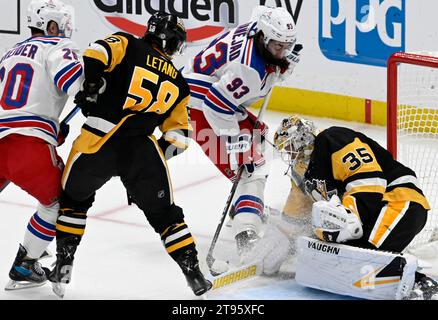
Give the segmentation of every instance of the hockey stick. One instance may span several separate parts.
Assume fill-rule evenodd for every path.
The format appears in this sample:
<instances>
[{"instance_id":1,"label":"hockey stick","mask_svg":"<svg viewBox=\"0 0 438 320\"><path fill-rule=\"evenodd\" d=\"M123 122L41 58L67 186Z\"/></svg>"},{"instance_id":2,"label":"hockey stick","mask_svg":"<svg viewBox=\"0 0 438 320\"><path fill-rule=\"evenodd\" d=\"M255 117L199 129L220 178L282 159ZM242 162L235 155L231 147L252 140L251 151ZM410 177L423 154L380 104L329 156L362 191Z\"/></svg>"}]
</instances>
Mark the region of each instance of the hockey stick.
<instances>
[{"instance_id":1,"label":"hockey stick","mask_svg":"<svg viewBox=\"0 0 438 320\"><path fill-rule=\"evenodd\" d=\"M60 126L68 123L76 114L80 109L81 108L77 105L74 106L74 107L61 122ZM0 185L0 193L9 185L10 181L6 181L1 187Z\"/></svg>"},{"instance_id":2,"label":"hockey stick","mask_svg":"<svg viewBox=\"0 0 438 320\"><path fill-rule=\"evenodd\" d=\"M213 256L213 252L219 236L221 230L224 222L227 215L233 199L244 169L244 165L239 167L239 168L234 181L230 192L224 209L222 213L221 218L217 227L210 246L206 259L207 264L209 268L211 274L214 276L221 274L223 272L218 272L213 270L213 266L216 260ZM260 125L264 110L265 110L270 99L272 92L272 87L265 97L262 105L259 111L257 119L254 126L254 130L258 129Z\"/></svg>"}]
</instances>

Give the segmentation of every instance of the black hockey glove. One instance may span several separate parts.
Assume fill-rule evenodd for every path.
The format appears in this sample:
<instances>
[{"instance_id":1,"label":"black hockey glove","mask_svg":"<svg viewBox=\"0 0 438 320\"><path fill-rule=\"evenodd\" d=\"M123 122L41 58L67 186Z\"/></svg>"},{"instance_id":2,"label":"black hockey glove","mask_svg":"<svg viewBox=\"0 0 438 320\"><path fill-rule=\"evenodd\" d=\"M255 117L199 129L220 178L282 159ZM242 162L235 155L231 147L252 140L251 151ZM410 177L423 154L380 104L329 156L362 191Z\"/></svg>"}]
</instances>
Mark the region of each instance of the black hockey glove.
<instances>
[{"instance_id":1,"label":"black hockey glove","mask_svg":"<svg viewBox=\"0 0 438 320\"><path fill-rule=\"evenodd\" d=\"M70 127L67 123L61 122L60 124L60 128L57 139L58 145L59 146L61 146L65 141L69 133Z\"/></svg>"},{"instance_id":2,"label":"black hockey glove","mask_svg":"<svg viewBox=\"0 0 438 320\"><path fill-rule=\"evenodd\" d=\"M82 113L87 117L95 106L97 102L98 96L104 92L106 88L106 82L104 78L100 78L97 83L89 82L86 79L82 84L81 89L75 96L74 103L80 106Z\"/></svg>"}]
</instances>

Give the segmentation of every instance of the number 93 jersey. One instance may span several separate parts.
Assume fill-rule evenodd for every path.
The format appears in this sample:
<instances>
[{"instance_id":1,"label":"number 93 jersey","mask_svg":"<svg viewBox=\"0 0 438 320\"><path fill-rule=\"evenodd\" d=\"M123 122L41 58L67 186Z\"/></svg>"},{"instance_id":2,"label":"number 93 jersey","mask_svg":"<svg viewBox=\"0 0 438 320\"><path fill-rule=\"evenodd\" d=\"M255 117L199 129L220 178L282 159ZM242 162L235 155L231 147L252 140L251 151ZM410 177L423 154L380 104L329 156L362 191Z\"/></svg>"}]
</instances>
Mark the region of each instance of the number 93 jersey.
<instances>
[{"instance_id":1,"label":"number 93 jersey","mask_svg":"<svg viewBox=\"0 0 438 320\"><path fill-rule=\"evenodd\" d=\"M94 153L114 134L127 136L144 135L152 135L156 127L160 129L165 140L179 148L184 149L188 146L191 129L188 114L189 88L187 83L168 56L152 43L123 32L118 32L94 43L84 52L85 73L87 78L101 74L106 81L106 90L98 96L97 104L90 109L90 113L82 129L82 133L75 145L82 153Z\"/></svg>"},{"instance_id":2,"label":"number 93 jersey","mask_svg":"<svg viewBox=\"0 0 438 320\"><path fill-rule=\"evenodd\" d=\"M420 188L414 171L395 160L390 153L376 142L363 134L344 127L330 127L317 135L309 166L304 177L309 180L314 179L325 180L329 189L336 188L345 200L349 195L356 197L379 199L385 201L413 201L422 205L426 210L431 209Z\"/></svg>"},{"instance_id":3,"label":"number 93 jersey","mask_svg":"<svg viewBox=\"0 0 438 320\"><path fill-rule=\"evenodd\" d=\"M191 95L190 107L202 111L216 135L233 135L239 132L238 122L246 118L245 108L258 99L265 96L278 79L274 69L267 66L262 56L257 50L254 37L256 30L256 22L251 22L239 26L225 33L216 39L200 52L183 68L183 73L190 87Z\"/></svg>"},{"instance_id":4,"label":"number 93 jersey","mask_svg":"<svg viewBox=\"0 0 438 320\"><path fill-rule=\"evenodd\" d=\"M30 38L17 44L0 59L0 138L12 133L17 133L41 138L53 145L57 146L57 137L59 129L59 117L69 96L73 95L79 90L83 72L78 48L70 39L62 37L46 36L39 36Z\"/></svg>"}]
</instances>

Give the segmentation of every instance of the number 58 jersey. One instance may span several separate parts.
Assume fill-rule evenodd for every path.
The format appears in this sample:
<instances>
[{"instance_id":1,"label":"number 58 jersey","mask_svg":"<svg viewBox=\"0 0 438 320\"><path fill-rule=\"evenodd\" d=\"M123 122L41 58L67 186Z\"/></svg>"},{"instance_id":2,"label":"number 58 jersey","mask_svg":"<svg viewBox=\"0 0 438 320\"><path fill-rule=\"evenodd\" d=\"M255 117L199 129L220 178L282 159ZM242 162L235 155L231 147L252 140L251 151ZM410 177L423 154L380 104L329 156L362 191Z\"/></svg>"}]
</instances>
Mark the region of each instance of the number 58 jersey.
<instances>
[{"instance_id":1,"label":"number 58 jersey","mask_svg":"<svg viewBox=\"0 0 438 320\"><path fill-rule=\"evenodd\" d=\"M0 59L0 138L13 133L38 137L56 146L59 127L59 117L64 107L69 95L73 95L79 90L83 71L77 46L69 38L49 36L40 36L30 38L17 44Z\"/></svg>"}]
</instances>

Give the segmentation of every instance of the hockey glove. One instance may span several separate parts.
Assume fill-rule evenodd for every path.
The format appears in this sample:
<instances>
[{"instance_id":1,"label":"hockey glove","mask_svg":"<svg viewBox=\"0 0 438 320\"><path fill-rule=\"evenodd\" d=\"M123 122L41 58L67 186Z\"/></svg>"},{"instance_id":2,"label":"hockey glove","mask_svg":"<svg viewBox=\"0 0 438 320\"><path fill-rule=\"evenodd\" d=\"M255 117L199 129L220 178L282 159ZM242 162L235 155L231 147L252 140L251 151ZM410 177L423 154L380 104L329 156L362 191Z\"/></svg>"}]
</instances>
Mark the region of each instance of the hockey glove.
<instances>
[{"instance_id":1,"label":"hockey glove","mask_svg":"<svg viewBox=\"0 0 438 320\"><path fill-rule=\"evenodd\" d=\"M241 165L243 165L250 176L256 168L264 164L265 160L261 152L261 143L256 141L261 139L251 139L251 135L247 134L241 134L233 137L228 137L226 144L227 153L228 153L230 169L237 173Z\"/></svg>"},{"instance_id":2,"label":"hockey glove","mask_svg":"<svg viewBox=\"0 0 438 320\"><path fill-rule=\"evenodd\" d=\"M59 146L61 146L65 141L69 133L70 127L67 123L61 122L60 124L60 128L57 139L58 145Z\"/></svg>"},{"instance_id":3,"label":"hockey glove","mask_svg":"<svg viewBox=\"0 0 438 320\"><path fill-rule=\"evenodd\" d=\"M99 82L95 83L85 80L82 84L81 89L75 96L74 103L80 106L82 113L87 117L95 106L97 102L98 95L103 93L106 88L106 82L104 78L100 78Z\"/></svg>"},{"instance_id":4,"label":"hockey glove","mask_svg":"<svg viewBox=\"0 0 438 320\"><path fill-rule=\"evenodd\" d=\"M302 44L295 44L294 48L292 50L285 58L287 62L287 67L284 67L280 69L280 73L279 77L281 81L285 80L292 74L295 67L299 62L300 60L300 52L303 48Z\"/></svg>"}]
</instances>

